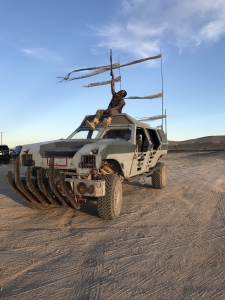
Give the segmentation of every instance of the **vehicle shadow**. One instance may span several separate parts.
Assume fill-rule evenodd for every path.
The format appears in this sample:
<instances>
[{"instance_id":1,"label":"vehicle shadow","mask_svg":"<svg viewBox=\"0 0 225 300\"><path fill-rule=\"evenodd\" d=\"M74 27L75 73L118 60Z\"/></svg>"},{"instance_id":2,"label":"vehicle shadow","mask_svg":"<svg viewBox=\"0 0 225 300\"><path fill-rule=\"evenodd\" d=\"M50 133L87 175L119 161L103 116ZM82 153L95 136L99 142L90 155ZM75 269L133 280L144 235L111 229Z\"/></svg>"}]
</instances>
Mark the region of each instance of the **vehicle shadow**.
<instances>
[{"instance_id":1,"label":"vehicle shadow","mask_svg":"<svg viewBox=\"0 0 225 300\"><path fill-rule=\"evenodd\" d=\"M123 185L133 186L151 189L153 189L153 187L151 182L148 178L148 180L141 182L137 181L131 182L125 181L127 182L123 182Z\"/></svg>"},{"instance_id":2,"label":"vehicle shadow","mask_svg":"<svg viewBox=\"0 0 225 300\"><path fill-rule=\"evenodd\" d=\"M97 205L97 201L95 200L91 200L81 203L80 211L83 213L96 217L99 217Z\"/></svg>"},{"instance_id":3,"label":"vehicle shadow","mask_svg":"<svg viewBox=\"0 0 225 300\"><path fill-rule=\"evenodd\" d=\"M80 211L86 214L93 216L99 217L98 212L97 205L97 201L95 200L91 200L84 202L80 202ZM28 207L27 203L25 202L18 196L12 191L9 189L4 189L4 191L2 193L4 199L5 197L11 200L17 204L19 204L25 207ZM65 206L58 206L57 208L62 209L60 208L65 209ZM51 210L51 208L49 205L49 209ZM57 207L53 207L55 208Z\"/></svg>"},{"instance_id":4,"label":"vehicle shadow","mask_svg":"<svg viewBox=\"0 0 225 300\"><path fill-rule=\"evenodd\" d=\"M97 199L96 198L92 198L92 199L85 201L87 202L81 201L80 202L80 212L94 217L98 217L99 218L97 203ZM27 203L22 200L21 198L8 188L4 188L4 191L2 191L2 195L6 196L5 197L10 199L17 204L19 204L25 207L28 207ZM140 188L153 189L152 183L151 185L151 181L151 180L147 179L150 183L145 183L143 184L137 181L131 182L124 182L121 184L125 187L123 188L126 189L126 187L136 187ZM124 192L124 196L128 195L126 190L125 190ZM59 209L62 208L66 209L63 205L62 207L58 207ZM51 209L50 206L49 209Z\"/></svg>"},{"instance_id":5,"label":"vehicle shadow","mask_svg":"<svg viewBox=\"0 0 225 300\"><path fill-rule=\"evenodd\" d=\"M17 203L18 204L22 205L26 207L28 207L28 205L18 196L12 191L9 189L10 190L5 189L2 193L2 195L6 196L5 197L10 199L14 201L13 202Z\"/></svg>"}]
</instances>

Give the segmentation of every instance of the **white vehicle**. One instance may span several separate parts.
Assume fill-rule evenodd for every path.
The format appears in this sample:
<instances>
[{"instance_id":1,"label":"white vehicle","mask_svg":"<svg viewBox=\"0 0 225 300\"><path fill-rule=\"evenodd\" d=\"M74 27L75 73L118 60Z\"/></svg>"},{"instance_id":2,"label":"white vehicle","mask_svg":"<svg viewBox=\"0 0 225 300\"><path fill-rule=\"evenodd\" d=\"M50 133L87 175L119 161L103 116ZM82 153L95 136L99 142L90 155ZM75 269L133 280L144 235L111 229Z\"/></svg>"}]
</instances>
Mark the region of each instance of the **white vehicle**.
<instances>
[{"instance_id":1,"label":"white vehicle","mask_svg":"<svg viewBox=\"0 0 225 300\"><path fill-rule=\"evenodd\" d=\"M86 120L92 120L94 116L86 116L80 126L66 139L57 140L39 143L24 145L19 156L15 161L14 174L9 172L7 176L7 180L9 187L32 208L42 208L58 206L64 206L79 209L81 201L92 200L97 200L98 211L101 218L109 220L116 218L120 215L122 200L122 181L132 181L137 180L142 177L152 177L152 183L154 188L160 189L165 187L167 182L167 169L165 165L158 161L167 153L168 145L166 136L163 130L158 128L152 128L148 124L138 121L126 114L118 114L114 118L110 127L105 129L102 123L104 115L94 131L85 125ZM20 175L19 165L28 166L26 175Z\"/></svg>"}]
</instances>

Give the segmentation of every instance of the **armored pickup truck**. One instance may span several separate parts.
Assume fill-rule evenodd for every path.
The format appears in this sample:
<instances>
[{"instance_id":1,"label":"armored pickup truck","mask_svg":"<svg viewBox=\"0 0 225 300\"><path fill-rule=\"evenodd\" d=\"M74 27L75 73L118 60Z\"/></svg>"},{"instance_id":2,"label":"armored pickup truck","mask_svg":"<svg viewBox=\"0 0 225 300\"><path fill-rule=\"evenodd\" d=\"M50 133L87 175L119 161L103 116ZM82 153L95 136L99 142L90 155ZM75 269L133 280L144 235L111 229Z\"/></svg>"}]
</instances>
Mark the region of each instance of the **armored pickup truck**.
<instances>
[{"instance_id":1,"label":"armored pickup truck","mask_svg":"<svg viewBox=\"0 0 225 300\"><path fill-rule=\"evenodd\" d=\"M45 142L24 145L19 155L14 162L14 173L8 172L7 181L10 188L32 208L38 209L59 206L64 206L79 210L81 201L93 200L97 201L98 212L100 217L107 220L115 219L120 215L122 202L122 187L121 182L138 180L143 177L151 177L153 187L157 189L165 188L167 181L167 166L159 160L167 153L168 143L165 133L162 129L154 128L143 122L138 121L127 114L121 113L114 117L111 125L105 129L103 125L103 119L107 116L103 115L94 131L86 126L86 120L92 121L94 116L90 115L86 116L79 127L66 139L56 140ZM28 167L25 175L20 175L20 165Z\"/></svg>"}]
</instances>

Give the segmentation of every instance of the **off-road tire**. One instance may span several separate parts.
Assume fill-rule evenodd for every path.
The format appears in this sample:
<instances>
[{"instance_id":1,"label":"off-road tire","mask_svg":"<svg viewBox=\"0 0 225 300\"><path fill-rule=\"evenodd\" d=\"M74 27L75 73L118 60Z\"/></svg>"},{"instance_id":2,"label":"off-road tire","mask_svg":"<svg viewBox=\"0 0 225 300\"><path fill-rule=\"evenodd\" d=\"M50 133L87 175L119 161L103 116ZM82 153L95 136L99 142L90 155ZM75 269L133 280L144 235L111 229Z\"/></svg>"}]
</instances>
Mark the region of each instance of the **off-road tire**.
<instances>
[{"instance_id":1,"label":"off-road tire","mask_svg":"<svg viewBox=\"0 0 225 300\"><path fill-rule=\"evenodd\" d=\"M165 164L161 162L157 162L155 168L155 170L152 175L152 183L153 187L157 189L161 189L165 187L167 183L167 168Z\"/></svg>"},{"instance_id":2,"label":"off-road tire","mask_svg":"<svg viewBox=\"0 0 225 300\"><path fill-rule=\"evenodd\" d=\"M104 219L107 220L111 220L116 219L120 215L122 204L122 186L119 177L115 174L107 174L109 175L104 175L102 179L103 180L105 181L105 196L99 197L97 203L99 216Z\"/></svg>"}]
</instances>

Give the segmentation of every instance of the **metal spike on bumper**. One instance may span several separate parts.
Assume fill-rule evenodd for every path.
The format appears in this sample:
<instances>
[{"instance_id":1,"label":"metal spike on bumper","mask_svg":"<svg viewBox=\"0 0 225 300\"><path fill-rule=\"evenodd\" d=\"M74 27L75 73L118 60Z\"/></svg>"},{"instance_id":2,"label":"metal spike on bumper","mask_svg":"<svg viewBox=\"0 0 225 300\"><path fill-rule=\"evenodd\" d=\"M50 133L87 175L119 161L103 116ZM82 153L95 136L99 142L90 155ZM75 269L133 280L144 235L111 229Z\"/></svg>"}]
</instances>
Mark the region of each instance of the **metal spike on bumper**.
<instances>
[{"instance_id":1,"label":"metal spike on bumper","mask_svg":"<svg viewBox=\"0 0 225 300\"><path fill-rule=\"evenodd\" d=\"M60 175L60 180L62 191L63 191L65 195L71 203L72 204L74 208L79 210L80 208L80 206L78 202L76 201L75 200L72 194L71 194L66 186L65 178L65 174L63 173L61 174Z\"/></svg>"},{"instance_id":2,"label":"metal spike on bumper","mask_svg":"<svg viewBox=\"0 0 225 300\"><path fill-rule=\"evenodd\" d=\"M12 176L12 172L9 171L6 178L7 182L9 186L14 192L16 194L25 202L29 204L31 203L20 191L16 186L15 182Z\"/></svg>"},{"instance_id":3,"label":"metal spike on bumper","mask_svg":"<svg viewBox=\"0 0 225 300\"><path fill-rule=\"evenodd\" d=\"M37 198L41 205L42 204L44 206L49 206L48 204L44 198L37 190L34 186L31 180L31 171L29 167L26 172L26 176L25 174L26 180L26 184L31 193Z\"/></svg>"},{"instance_id":4,"label":"metal spike on bumper","mask_svg":"<svg viewBox=\"0 0 225 300\"><path fill-rule=\"evenodd\" d=\"M55 184L54 177L54 157L51 157L49 161L49 184L52 191L55 195L57 198L62 204L63 205L67 207L69 207L69 206L60 194L57 189Z\"/></svg>"},{"instance_id":5,"label":"metal spike on bumper","mask_svg":"<svg viewBox=\"0 0 225 300\"><path fill-rule=\"evenodd\" d=\"M50 202L51 203L53 204L58 205L58 204L51 194L48 191L44 184L42 174L42 169L41 167L38 171L37 169L37 180L38 186L41 191Z\"/></svg>"},{"instance_id":6,"label":"metal spike on bumper","mask_svg":"<svg viewBox=\"0 0 225 300\"><path fill-rule=\"evenodd\" d=\"M26 190L22 183L20 179L20 173L19 160L19 156L15 159L14 166L14 173L15 183L18 190L31 202L35 204L40 204L33 196L30 192Z\"/></svg>"}]
</instances>

